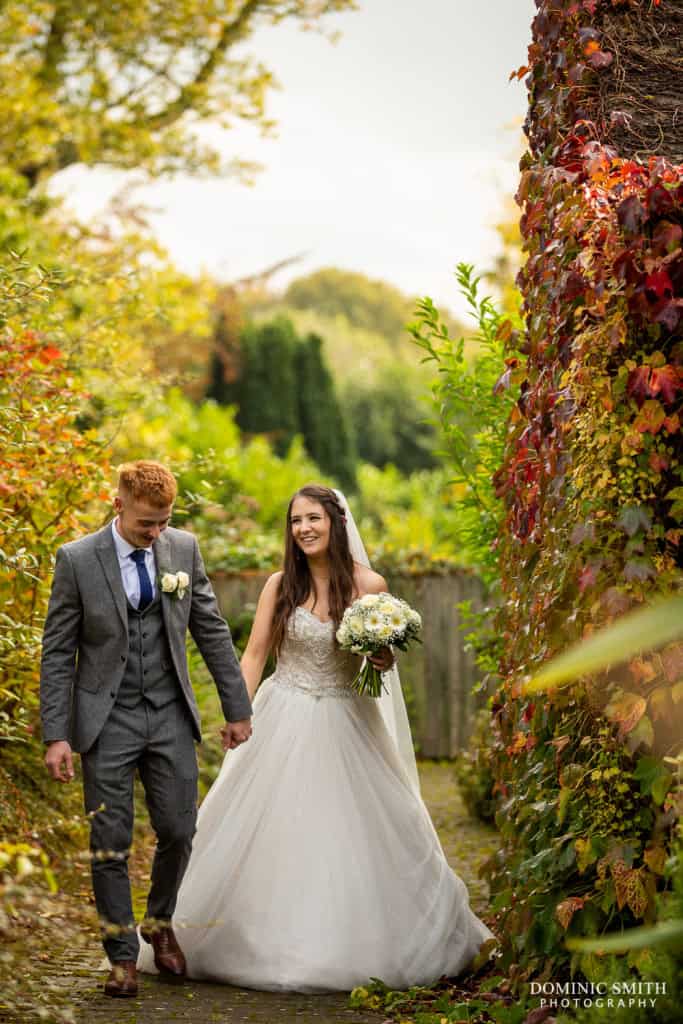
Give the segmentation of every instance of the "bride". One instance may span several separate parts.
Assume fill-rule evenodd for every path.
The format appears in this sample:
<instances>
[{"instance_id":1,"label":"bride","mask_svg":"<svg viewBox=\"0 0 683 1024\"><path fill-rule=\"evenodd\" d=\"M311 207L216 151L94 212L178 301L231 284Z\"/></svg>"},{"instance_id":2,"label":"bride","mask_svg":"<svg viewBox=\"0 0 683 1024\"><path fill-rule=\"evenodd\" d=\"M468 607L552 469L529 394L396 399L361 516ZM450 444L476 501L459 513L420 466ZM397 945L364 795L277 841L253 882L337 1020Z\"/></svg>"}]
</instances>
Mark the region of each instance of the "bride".
<instances>
[{"instance_id":1,"label":"bride","mask_svg":"<svg viewBox=\"0 0 683 1024\"><path fill-rule=\"evenodd\" d=\"M250 742L230 751L201 806L190 861L179 891L173 924L186 957L188 976L262 990L307 992L347 991L375 976L394 989L435 982L440 976L460 974L492 934L470 908L465 884L449 867L421 796L405 709L389 648L371 660L384 671L391 693L378 700L356 694L349 686L359 668L359 658L336 645L335 634L345 609L357 596L388 590L384 578L371 570L343 494L312 484L296 492L287 513L284 570L269 577L263 589L241 666L253 704L254 730ZM155 971L151 947L143 944L138 963L140 970ZM276 671L258 687L269 651L277 657Z\"/></svg>"}]
</instances>

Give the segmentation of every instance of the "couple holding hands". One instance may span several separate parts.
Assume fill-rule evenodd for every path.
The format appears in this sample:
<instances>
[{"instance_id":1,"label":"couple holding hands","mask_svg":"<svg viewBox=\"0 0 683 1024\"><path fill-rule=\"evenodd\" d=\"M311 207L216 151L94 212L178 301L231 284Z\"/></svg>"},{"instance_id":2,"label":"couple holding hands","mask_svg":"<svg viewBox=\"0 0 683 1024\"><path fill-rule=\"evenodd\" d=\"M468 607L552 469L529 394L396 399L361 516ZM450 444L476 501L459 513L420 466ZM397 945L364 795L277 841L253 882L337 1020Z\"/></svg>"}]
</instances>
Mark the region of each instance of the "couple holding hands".
<instances>
[{"instance_id":1,"label":"couple holding hands","mask_svg":"<svg viewBox=\"0 0 683 1024\"><path fill-rule=\"evenodd\" d=\"M286 512L284 566L263 585L247 647L238 663L228 626L220 613L193 534L169 526L177 489L173 474L156 462L143 460L121 467L112 521L95 533L65 544L58 552L44 634L41 673L41 714L48 772L59 783L73 780L73 752L80 753L86 811L91 814L92 881L110 972L103 990L112 997L136 996L139 971L159 972L165 980L204 979L268 991L324 992L349 990L375 976L395 990L459 974L493 935L471 909L465 884L449 867L420 793L405 707L389 647L370 659L386 676L388 693L377 701L351 689L360 657L340 648L335 637L345 609L359 596L387 591L386 581L371 569L344 495L327 487L309 484L295 493ZM214 680L226 721L221 734L226 755L219 774L197 813L197 743L201 739L199 714L187 667L185 640L189 630ZM139 771L157 841L145 919L137 931L126 864L133 834L133 784ZM274 674L260 682L269 652L277 658Z\"/></svg>"}]
</instances>

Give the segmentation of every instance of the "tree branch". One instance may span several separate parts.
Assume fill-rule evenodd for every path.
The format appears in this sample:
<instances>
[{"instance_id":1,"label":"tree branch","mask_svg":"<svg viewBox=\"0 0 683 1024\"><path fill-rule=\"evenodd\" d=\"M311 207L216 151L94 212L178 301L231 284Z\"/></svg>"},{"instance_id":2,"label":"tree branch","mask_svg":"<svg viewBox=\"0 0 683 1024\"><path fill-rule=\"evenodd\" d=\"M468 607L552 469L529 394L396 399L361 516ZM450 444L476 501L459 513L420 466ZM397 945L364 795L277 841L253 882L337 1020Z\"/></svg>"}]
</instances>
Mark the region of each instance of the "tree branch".
<instances>
[{"instance_id":1,"label":"tree branch","mask_svg":"<svg viewBox=\"0 0 683 1024\"><path fill-rule=\"evenodd\" d=\"M48 33L43 55L43 62L38 76L48 88L55 88L60 82L58 68L59 64L64 55L65 47L64 41L68 22L67 7L64 3L57 0L51 24Z\"/></svg>"},{"instance_id":2,"label":"tree branch","mask_svg":"<svg viewBox=\"0 0 683 1024\"><path fill-rule=\"evenodd\" d=\"M177 98L157 114L145 119L145 126L152 131L157 131L168 127L177 121L192 106L195 88L209 80L228 48L239 40L246 28L250 19L263 4L263 0L246 0L236 20L224 26L220 36L212 51L198 70L192 82L182 87Z\"/></svg>"}]
</instances>

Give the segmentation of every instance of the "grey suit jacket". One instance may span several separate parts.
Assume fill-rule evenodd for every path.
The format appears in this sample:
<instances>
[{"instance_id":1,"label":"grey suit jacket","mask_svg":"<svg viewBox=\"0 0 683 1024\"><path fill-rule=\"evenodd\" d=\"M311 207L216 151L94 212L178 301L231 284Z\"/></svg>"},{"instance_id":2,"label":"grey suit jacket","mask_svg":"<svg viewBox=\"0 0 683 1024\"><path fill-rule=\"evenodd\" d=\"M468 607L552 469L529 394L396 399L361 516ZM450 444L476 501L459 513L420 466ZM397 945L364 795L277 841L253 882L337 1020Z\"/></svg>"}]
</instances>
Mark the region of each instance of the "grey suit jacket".
<instances>
[{"instance_id":1,"label":"grey suit jacket","mask_svg":"<svg viewBox=\"0 0 683 1024\"><path fill-rule=\"evenodd\" d=\"M128 630L126 598L110 524L96 533L66 544L58 550L43 638L40 691L43 741L69 740L74 750L83 753L90 748L99 734L113 706L124 671L128 650ZM185 643L188 627L216 683L225 718L229 721L243 720L251 716L251 706L227 624L221 616L195 538L191 533L168 527L153 545L158 573L185 571L191 581L182 599L162 592L162 609L172 659L192 720L196 739L201 740L199 711L188 674Z\"/></svg>"}]
</instances>

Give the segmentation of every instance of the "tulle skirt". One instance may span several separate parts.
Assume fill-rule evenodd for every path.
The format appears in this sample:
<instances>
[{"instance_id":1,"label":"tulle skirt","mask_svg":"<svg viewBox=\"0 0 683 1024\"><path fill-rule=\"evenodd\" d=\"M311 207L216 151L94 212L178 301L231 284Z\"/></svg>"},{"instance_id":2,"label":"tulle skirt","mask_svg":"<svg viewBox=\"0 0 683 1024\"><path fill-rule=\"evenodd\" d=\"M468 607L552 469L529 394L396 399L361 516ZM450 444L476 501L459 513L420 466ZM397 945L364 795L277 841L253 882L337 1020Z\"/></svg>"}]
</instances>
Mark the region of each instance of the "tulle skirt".
<instances>
[{"instance_id":1,"label":"tulle skirt","mask_svg":"<svg viewBox=\"0 0 683 1024\"><path fill-rule=\"evenodd\" d=\"M254 734L248 742L226 755L220 774L201 806L189 865L180 888L173 926L187 959L189 976L267 991L347 991L377 976L393 989L432 983L441 976L461 973L492 933L470 909L466 885L449 867L423 801L413 789L373 699L356 696L313 696L272 679L263 683L254 701ZM151 948L142 942L138 967L154 972Z\"/></svg>"}]
</instances>

